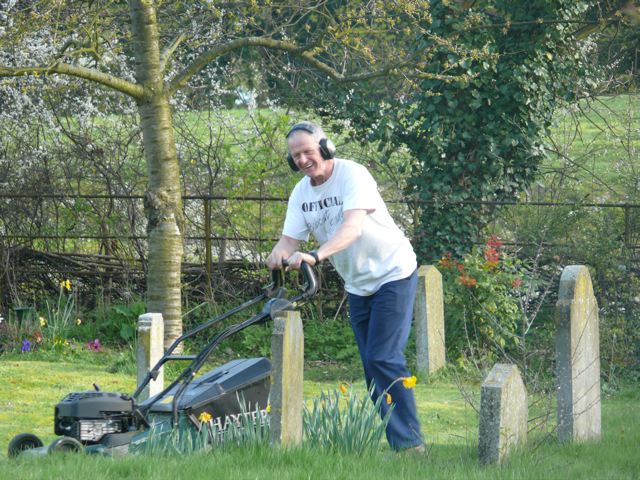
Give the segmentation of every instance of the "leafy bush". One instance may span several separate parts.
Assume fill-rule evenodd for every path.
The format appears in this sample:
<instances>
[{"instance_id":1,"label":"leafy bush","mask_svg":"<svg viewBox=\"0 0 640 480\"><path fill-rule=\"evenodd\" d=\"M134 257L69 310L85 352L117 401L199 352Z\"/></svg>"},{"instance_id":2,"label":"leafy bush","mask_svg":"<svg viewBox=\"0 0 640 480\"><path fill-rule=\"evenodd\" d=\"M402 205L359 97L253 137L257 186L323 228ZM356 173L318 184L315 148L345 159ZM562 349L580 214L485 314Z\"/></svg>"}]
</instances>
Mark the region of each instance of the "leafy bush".
<instances>
[{"instance_id":1,"label":"leafy bush","mask_svg":"<svg viewBox=\"0 0 640 480\"><path fill-rule=\"evenodd\" d=\"M138 317L146 312L146 305L142 300L127 304L115 304L110 306L103 310L96 311L94 320L95 324L96 337L102 339L103 343L109 343L113 345L125 345L131 343L135 339L137 326Z\"/></svg>"},{"instance_id":2,"label":"leafy bush","mask_svg":"<svg viewBox=\"0 0 640 480\"><path fill-rule=\"evenodd\" d=\"M318 321L307 321L304 325L305 347L305 357L309 360L332 360L349 363L357 362L360 358L353 332L349 322L342 319Z\"/></svg>"},{"instance_id":3,"label":"leafy bush","mask_svg":"<svg viewBox=\"0 0 640 480\"><path fill-rule=\"evenodd\" d=\"M451 254L447 254L440 260L439 265L443 278L446 330L446 341L449 356L462 365L470 359L492 361L496 359L497 354L517 346L521 342L517 333L519 316L519 288L523 285L525 272L520 262L501 251L501 241L492 236L482 248L475 247L460 261L454 259Z\"/></svg>"}]
</instances>

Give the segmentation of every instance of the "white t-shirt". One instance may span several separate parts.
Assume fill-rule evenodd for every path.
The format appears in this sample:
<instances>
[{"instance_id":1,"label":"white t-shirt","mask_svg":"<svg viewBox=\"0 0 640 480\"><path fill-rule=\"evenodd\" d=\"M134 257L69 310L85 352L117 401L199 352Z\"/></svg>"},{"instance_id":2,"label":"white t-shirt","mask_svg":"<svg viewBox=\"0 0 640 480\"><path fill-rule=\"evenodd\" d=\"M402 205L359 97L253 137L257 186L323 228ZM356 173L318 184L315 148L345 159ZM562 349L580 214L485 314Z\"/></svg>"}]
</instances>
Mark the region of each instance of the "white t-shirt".
<instances>
[{"instance_id":1,"label":"white t-shirt","mask_svg":"<svg viewBox=\"0 0 640 480\"><path fill-rule=\"evenodd\" d=\"M306 241L311 233L321 245L333 237L343 220L343 212L352 209L363 209L371 211L365 218L362 229L362 235L345 249L331 256L330 261L345 282L347 292L363 296L373 295L383 284L409 276L417 268L416 257L410 242L392 219L378 191L376 182L365 167L350 160L335 159L332 175L321 185L313 186L309 177L305 177L298 182L289 199L283 234L301 241Z\"/></svg>"}]
</instances>

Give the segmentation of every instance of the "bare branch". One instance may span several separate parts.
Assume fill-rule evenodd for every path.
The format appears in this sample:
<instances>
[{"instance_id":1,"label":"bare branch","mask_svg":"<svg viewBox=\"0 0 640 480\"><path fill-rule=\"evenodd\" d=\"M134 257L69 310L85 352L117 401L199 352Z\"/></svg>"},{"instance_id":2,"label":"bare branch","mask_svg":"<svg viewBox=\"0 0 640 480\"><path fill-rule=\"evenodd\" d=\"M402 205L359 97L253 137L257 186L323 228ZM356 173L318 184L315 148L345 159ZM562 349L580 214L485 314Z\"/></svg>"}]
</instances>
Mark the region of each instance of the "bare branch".
<instances>
[{"instance_id":1,"label":"bare branch","mask_svg":"<svg viewBox=\"0 0 640 480\"><path fill-rule=\"evenodd\" d=\"M145 96L145 90L143 87L114 76L100 72L94 69L63 63L56 63L50 66L32 67L10 67L0 66L0 77L10 77L33 76L57 74L70 76L86 80L100 84L139 100Z\"/></svg>"},{"instance_id":2,"label":"bare branch","mask_svg":"<svg viewBox=\"0 0 640 480\"><path fill-rule=\"evenodd\" d=\"M401 61L376 70L355 75L343 75L328 64L316 58L312 50L302 48L296 44L289 42L266 37L248 37L237 39L211 49L201 55L190 65L181 72L170 82L169 95L173 95L176 91L185 86L188 81L208 64L220 57L233 51L247 47L260 47L287 52L299 58L318 71L325 74L335 81L344 83L368 80L385 76L408 77L427 79L436 79L444 81L459 81L465 78L457 76L428 73L417 69L415 61Z\"/></svg>"},{"instance_id":3,"label":"bare branch","mask_svg":"<svg viewBox=\"0 0 640 480\"><path fill-rule=\"evenodd\" d=\"M181 32L167 48L162 51L160 58L160 70L164 72L166 68L166 65L168 61L182 42L188 37L184 32Z\"/></svg>"}]
</instances>

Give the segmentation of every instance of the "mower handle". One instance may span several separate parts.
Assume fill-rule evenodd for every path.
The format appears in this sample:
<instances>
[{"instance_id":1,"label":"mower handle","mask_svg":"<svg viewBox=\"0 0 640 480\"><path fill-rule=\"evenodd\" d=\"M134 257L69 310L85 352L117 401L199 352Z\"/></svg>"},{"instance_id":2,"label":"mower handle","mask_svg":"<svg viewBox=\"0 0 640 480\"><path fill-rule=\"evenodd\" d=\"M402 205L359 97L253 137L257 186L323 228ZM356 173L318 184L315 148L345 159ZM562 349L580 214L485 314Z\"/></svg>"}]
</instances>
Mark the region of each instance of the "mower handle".
<instances>
[{"instance_id":1,"label":"mower handle","mask_svg":"<svg viewBox=\"0 0 640 480\"><path fill-rule=\"evenodd\" d=\"M282 261L282 268L270 270L271 278L271 283L265 287L265 291L268 298L284 298L284 281L285 269L288 265L288 263L284 258ZM302 294L294 300L306 300L312 297L317 293L318 287L318 282L312 267L307 263L303 261L300 266L304 281L302 288Z\"/></svg>"},{"instance_id":2,"label":"mower handle","mask_svg":"<svg viewBox=\"0 0 640 480\"><path fill-rule=\"evenodd\" d=\"M312 297L317 293L318 289L318 282L312 267L306 262L302 262L300 270L302 271L303 277L305 281L303 285L302 299L306 300Z\"/></svg>"},{"instance_id":3,"label":"mower handle","mask_svg":"<svg viewBox=\"0 0 640 480\"><path fill-rule=\"evenodd\" d=\"M318 282L311 266L303 261L300 268L304 279L301 293L289 300L285 299L284 273L282 269L271 271L272 283L266 287L264 292L257 297L226 313L203 324L184 334L172 344L163 356L149 372L132 396L135 400L148 383L155 378L160 367L170 360L192 360L191 365L184 370L171 384L158 394L153 402L145 407L145 411L139 413L146 422L146 412L152 404L163 398L175 386L182 382L172 400L173 424L177 426L177 409L179 400L189 384L216 346L224 339L252 325L264 322L271 318L273 313L289 306L295 307L305 302L316 294L318 290ZM239 324L229 326L214 337L204 350L197 355L180 357L172 355L173 350L184 340L220 321L266 298L270 298L262 312L259 313Z\"/></svg>"}]
</instances>

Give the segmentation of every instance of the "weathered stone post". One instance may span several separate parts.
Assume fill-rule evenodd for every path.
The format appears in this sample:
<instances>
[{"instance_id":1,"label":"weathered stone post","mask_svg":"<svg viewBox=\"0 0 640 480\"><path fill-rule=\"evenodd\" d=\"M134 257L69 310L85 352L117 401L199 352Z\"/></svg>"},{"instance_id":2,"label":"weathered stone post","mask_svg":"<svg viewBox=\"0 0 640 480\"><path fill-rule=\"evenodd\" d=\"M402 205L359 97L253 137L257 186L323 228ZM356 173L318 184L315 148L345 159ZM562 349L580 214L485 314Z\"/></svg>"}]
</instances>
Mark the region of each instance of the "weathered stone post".
<instances>
[{"instance_id":1,"label":"weathered stone post","mask_svg":"<svg viewBox=\"0 0 640 480\"><path fill-rule=\"evenodd\" d=\"M557 324L556 343L556 368L558 387L557 405L558 437L560 441L581 441L601 438L600 376L598 305L593 293L591 278L587 267L578 265L566 266L560 280L558 301L556 305Z\"/></svg>"},{"instance_id":2,"label":"weathered stone post","mask_svg":"<svg viewBox=\"0 0 640 480\"><path fill-rule=\"evenodd\" d=\"M485 464L501 463L513 448L526 443L527 436L528 406L527 392L517 367L510 364L496 364L484 381L481 387L481 400L479 424L479 439L478 450L480 463Z\"/></svg>"},{"instance_id":3,"label":"weathered stone post","mask_svg":"<svg viewBox=\"0 0 640 480\"><path fill-rule=\"evenodd\" d=\"M164 325L162 315L157 313L148 313L139 316L137 331L138 335L137 350L137 384L140 385L149 371L160 359L164 352ZM144 400L162 391L164 387L164 374L162 367L156 380L151 380L139 396L138 400Z\"/></svg>"},{"instance_id":4,"label":"weathered stone post","mask_svg":"<svg viewBox=\"0 0 640 480\"><path fill-rule=\"evenodd\" d=\"M419 373L428 374L433 373L445 365L445 337L442 276L435 266L421 266L418 271L418 283L414 307L414 319L416 339L417 361L417 369Z\"/></svg>"},{"instance_id":5,"label":"weathered stone post","mask_svg":"<svg viewBox=\"0 0 640 480\"><path fill-rule=\"evenodd\" d=\"M270 426L272 443L284 445L294 445L302 442L303 428L303 399L304 341L302 323L299 312L283 310L275 314L273 332L271 344L272 356L272 374Z\"/></svg>"}]
</instances>

